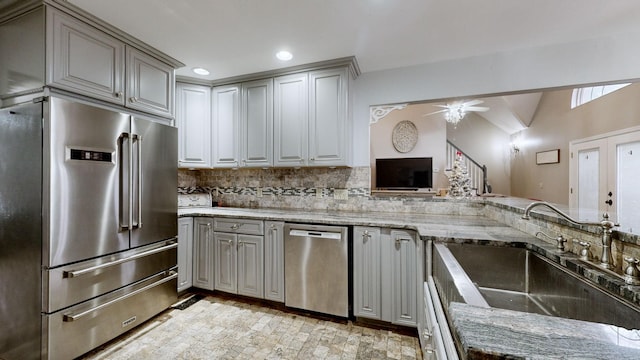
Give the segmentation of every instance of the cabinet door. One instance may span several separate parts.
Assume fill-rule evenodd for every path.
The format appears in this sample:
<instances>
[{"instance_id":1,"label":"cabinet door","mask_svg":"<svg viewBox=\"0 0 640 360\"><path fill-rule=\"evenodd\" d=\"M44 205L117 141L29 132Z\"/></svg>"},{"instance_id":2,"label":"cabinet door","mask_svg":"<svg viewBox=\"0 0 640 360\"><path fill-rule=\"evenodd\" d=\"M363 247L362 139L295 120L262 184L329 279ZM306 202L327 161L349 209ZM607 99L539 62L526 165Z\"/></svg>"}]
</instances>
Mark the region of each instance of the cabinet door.
<instances>
[{"instance_id":1,"label":"cabinet door","mask_svg":"<svg viewBox=\"0 0 640 360\"><path fill-rule=\"evenodd\" d=\"M213 152L213 167L239 167L239 146L238 141L239 137L240 117L240 103L239 99L240 89L240 85L231 85L227 86L214 87L212 91L212 116L213 134L212 138Z\"/></svg>"},{"instance_id":2,"label":"cabinet door","mask_svg":"<svg viewBox=\"0 0 640 360\"><path fill-rule=\"evenodd\" d=\"M55 87L79 93L102 100L122 105L124 104L125 65L125 45L116 39L74 18L52 8L47 7L47 83Z\"/></svg>"},{"instance_id":3,"label":"cabinet door","mask_svg":"<svg viewBox=\"0 0 640 360\"><path fill-rule=\"evenodd\" d=\"M212 221L208 218L194 218L194 230L193 274L193 286L204 289L210 290L214 290L214 269L213 265L214 255L214 248L212 226Z\"/></svg>"},{"instance_id":4,"label":"cabinet door","mask_svg":"<svg viewBox=\"0 0 640 360\"><path fill-rule=\"evenodd\" d=\"M265 299L281 302L284 302L284 232L283 234L284 223L267 221L265 224L266 232L264 236L264 287Z\"/></svg>"},{"instance_id":5,"label":"cabinet door","mask_svg":"<svg viewBox=\"0 0 640 360\"><path fill-rule=\"evenodd\" d=\"M273 83L272 79L265 79L242 84L242 117L240 135L241 133L241 166L246 167L265 167L273 165Z\"/></svg>"},{"instance_id":6,"label":"cabinet door","mask_svg":"<svg viewBox=\"0 0 640 360\"><path fill-rule=\"evenodd\" d=\"M233 293L237 293L237 278L236 274L237 254L236 245L237 235L228 233L215 232L215 290Z\"/></svg>"},{"instance_id":7,"label":"cabinet door","mask_svg":"<svg viewBox=\"0 0 640 360\"><path fill-rule=\"evenodd\" d=\"M348 74L346 69L335 69L310 72L309 77L310 88L309 93L309 165L314 166L331 166L348 165L348 154L347 139L349 139L347 131L350 127L347 126L347 95Z\"/></svg>"},{"instance_id":8,"label":"cabinet door","mask_svg":"<svg viewBox=\"0 0 640 360\"><path fill-rule=\"evenodd\" d=\"M238 251L237 256L238 263L237 274L237 286L238 294L250 296L258 298L264 298L264 268L263 261L264 257L263 252L263 236L239 234L237 238L238 245L237 246Z\"/></svg>"},{"instance_id":9,"label":"cabinet door","mask_svg":"<svg viewBox=\"0 0 640 360\"><path fill-rule=\"evenodd\" d=\"M178 220L178 292L188 289L192 286L193 262L193 217L185 217Z\"/></svg>"},{"instance_id":10,"label":"cabinet door","mask_svg":"<svg viewBox=\"0 0 640 360\"><path fill-rule=\"evenodd\" d=\"M417 319L417 280L416 268L417 248L414 234L410 232L401 230L391 230L392 261L393 281L392 312L392 322L398 324L416 327Z\"/></svg>"},{"instance_id":11,"label":"cabinet door","mask_svg":"<svg viewBox=\"0 0 640 360\"><path fill-rule=\"evenodd\" d=\"M354 252L354 315L358 317L363 317L381 320L381 295L380 240L381 236L379 228L365 227L354 227L354 240L353 244Z\"/></svg>"},{"instance_id":12,"label":"cabinet door","mask_svg":"<svg viewBox=\"0 0 640 360\"><path fill-rule=\"evenodd\" d=\"M176 83L176 124L178 128L179 143L178 158L178 163L179 167L199 168L206 168L211 167L211 94L210 87L183 83Z\"/></svg>"},{"instance_id":13,"label":"cabinet door","mask_svg":"<svg viewBox=\"0 0 640 360\"><path fill-rule=\"evenodd\" d=\"M306 165L308 150L308 77L306 73L278 77L274 79L274 162L276 166L301 166Z\"/></svg>"},{"instance_id":14,"label":"cabinet door","mask_svg":"<svg viewBox=\"0 0 640 360\"><path fill-rule=\"evenodd\" d=\"M174 94L175 80L174 69L170 66L148 55L141 52L134 48L127 46L127 92L125 105L130 108L155 114L160 116L173 117L174 111Z\"/></svg>"}]
</instances>

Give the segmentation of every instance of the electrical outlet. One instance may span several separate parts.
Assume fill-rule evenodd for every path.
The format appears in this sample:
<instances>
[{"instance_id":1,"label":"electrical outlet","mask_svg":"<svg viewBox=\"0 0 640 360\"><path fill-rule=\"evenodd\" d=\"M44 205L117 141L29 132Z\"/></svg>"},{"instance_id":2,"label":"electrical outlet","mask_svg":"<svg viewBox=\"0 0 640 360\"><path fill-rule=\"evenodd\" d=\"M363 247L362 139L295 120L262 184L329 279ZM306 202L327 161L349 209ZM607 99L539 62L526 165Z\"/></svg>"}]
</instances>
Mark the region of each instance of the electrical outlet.
<instances>
[{"instance_id":1,"label":"electrical outlet","mask_svg":"<svg viewBox=\"0 0 640 360\"><path fill-rule=\"evenodd\" d=\"M263 197L263 189L259 187L256 190L256 196L260 198Z\"/></svg>"},{"instance_id":2,"label":"electrical outlet","mask_svg":"<svg viewBox=\"0 0 640 360\"><path fill-rule=\"evenodd\" d=\"M334 199L339 200L347 200L348 198L348 190L346 189L335 189L334 192Z\"/></svg>"},{"instance_id":3,"label":"electrical outlet","mask_svg":"<svg viewBox=\"0 0 640 360\"><path fill-rule=\"evenodd\" d=\"M315 188L315 194L317 198L321 198L323 197L323 193L322 188Z\"/></svg>"}]
</instances>

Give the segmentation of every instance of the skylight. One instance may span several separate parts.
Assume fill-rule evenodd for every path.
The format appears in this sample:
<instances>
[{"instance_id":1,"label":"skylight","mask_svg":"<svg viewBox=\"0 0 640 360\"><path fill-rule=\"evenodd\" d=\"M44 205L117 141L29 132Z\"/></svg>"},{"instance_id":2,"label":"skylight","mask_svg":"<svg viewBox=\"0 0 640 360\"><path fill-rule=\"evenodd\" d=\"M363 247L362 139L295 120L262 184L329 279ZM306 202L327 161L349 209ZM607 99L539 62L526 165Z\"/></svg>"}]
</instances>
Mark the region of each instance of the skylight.
<instances>
[{"instance_id":1,"label":"skylight","mask_svg":"<svg viewBox=\"0 0 640 360\"><path fill-rule=\"evenodd\" d=\"M573 89L571 104L571 109L572 109L615 91L631 84L629 83L625 83L623 84L618 84L595 86L591 87L577 88Z\"/></svg>"}]
</instances>

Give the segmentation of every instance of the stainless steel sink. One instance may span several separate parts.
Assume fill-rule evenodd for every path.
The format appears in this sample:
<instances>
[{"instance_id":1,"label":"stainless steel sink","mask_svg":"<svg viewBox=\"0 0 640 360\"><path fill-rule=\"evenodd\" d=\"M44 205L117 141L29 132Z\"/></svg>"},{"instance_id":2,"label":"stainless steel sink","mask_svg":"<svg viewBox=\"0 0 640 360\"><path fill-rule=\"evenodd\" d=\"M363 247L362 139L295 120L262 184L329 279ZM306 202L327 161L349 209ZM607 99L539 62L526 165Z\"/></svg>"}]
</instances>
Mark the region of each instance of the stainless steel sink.
<instances>
[{"instance_id":1,"label":"stainless steel sink","mask_svg":"<svg viewBox=\"0 0 640 360\"><path fill-rule=\"evenodd\" d=\"M446 307L452 301L463 302L478 306L492 307L587 321L610 324L630 329L640 329L640 309L620 298L616 297L539 255L524 248L520 248L446 243L448 244L435 244L433 274L441 299Z\"/></svg>"}]
</instances>

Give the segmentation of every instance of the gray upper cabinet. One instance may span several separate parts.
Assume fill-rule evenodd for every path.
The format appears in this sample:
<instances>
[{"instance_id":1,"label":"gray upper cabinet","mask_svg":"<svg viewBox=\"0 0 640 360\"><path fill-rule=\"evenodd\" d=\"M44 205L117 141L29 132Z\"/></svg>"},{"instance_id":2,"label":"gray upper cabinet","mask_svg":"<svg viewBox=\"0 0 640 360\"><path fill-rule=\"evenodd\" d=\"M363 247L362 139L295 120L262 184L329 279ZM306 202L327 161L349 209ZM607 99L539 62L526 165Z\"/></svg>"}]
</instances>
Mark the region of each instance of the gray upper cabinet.
<instances>
[{"instance_id":1,"label":"gray upper cabinet","mask_svg":"<svg viewBox=\"0 0 640 360\"><path fill-rule=\"evenodd\" d=\"M350 166L350 148L347 143L351 132L348 113L348 88L349 80L347 68L337 68L283 76L274 79L274 148L275 166Z\"/></svg>"},{"instance_id":2,"label":"gray upper cabinet","mask_svg":"<svg viewBox=\"0 0 640 360\"><path fill-rule=\"evenodd\" d=\"M241 152L241 167L267 167L273 165L273 79L265 79L244 83L242 85L242 110L240 136Z\"/></svg>"},{"instance_id":3,"label":"gray upper cabinet","mask_svg":"<svg viewBox=\"0 0 640 360\"><path fill-rule=\"evenodd\" d=\"M118 40L81 21L55 9L47 8L47 62L48 66L47 77L47 83L62 89L85 94L91 97L118 104L124 105L125 69L125 44Z\"/></svg>"},{"instance_id":4,"label":"gray upper cabinet","mask_svg":"<svg viewBox=\"0 0 640 360\"><path fill-rule=\"evenodd\" d=\"M130 108L155 114L161 116L172 116L174 103L174 86L175 82L174 69L170 66L132 47L126 46L127 64L127 88L125 105Z\"/></svg>"},{"instance_id":5,"label":"gray upper cabinet","mask_svg":"<svg viewBox=\"0 0 640 360\"><path fill-rule=\"evenodd\" d=\"M212 118L213 134L212 143L213 167L219 167L234 168L240 166L239 157L240 148L239 144L240 118L240 84L235 84L226 86L214 87L212 91Z\"/></svg>"},{"instance_id":6,"label":"gray upper cabinet","mask_svg":"<svg viewBox=\"0 0 640 360\"><path fill-rule=\"evenodd\" d=\"M207 86L195 85L184 83L176 83L176 125L178 128L179 144L178 157L179 167L196 168L207 168L211 166L211 88Z\"/></svg>"},{"instance_id":7,"label":"gray upper cabinet","mask_svg":"<svg viewBox=\"0 0 640 360\"><path fill-rule=\"evenodd\" d=\"M47 84L54 87L163 117L173 117L175 77L173 66L159 60L92 26L85 22L52 7L46 7L47 39L46 44Z\"/></svg>"},{"instance_id":8,"label":"gray upper cabinet","mask_svg":"<svg viewBox=\"0 0 640 360\"><path fill-rule=\"evenodd\" d=\"M350 161L347 139L350 139L350 127L347 122L348 116L348 97L347 86L349 78L346 68L309 72L309 143L308 164L312 166L335 166L348 165Z\"/></svg>"},{"instance_id":9,"label":"gray upper cabinet","mask_svg":"<svg viewBox=\"0 0 640 360\"><path fill-rule=\"evenodd\" d=\"M302 73L278 77L274 79L274 162L276 166L305 166L308 152L308 77L307 73Z\"/></svg>"},{"instance_id":10,"label":"gray upper cabinet","mask_svg":"<svg viewBox=\"0 0 640 360\"><path fill-rule=\"evenodd\" d=\"M364 317L378 320L382 320L381 293L381 233L379 228L367 227L354 227L353 234L353 242L354 304L354 315L358 317Z\"/></svg>"},{"instance_id":11,"label":"gray upper cabinet","mask_svg":"<svg viewBox=\"0 0 640 360\"><path fill-rule=\"evenodd\" d=\"M265 299L284 303L284 222L265 221L264 249L264 295Z\"/></svg>"},{"instance_id":12,"label":"gray upper cabinet","mask_svg":"<svg viewBox=\"0 0 640 360\"><path fill-rule=\"evenodd\" d=\"M183 291L191 287L193 283L193 218L191 217L178 218L178 292Z\"/></svg>"}]
</instances>

